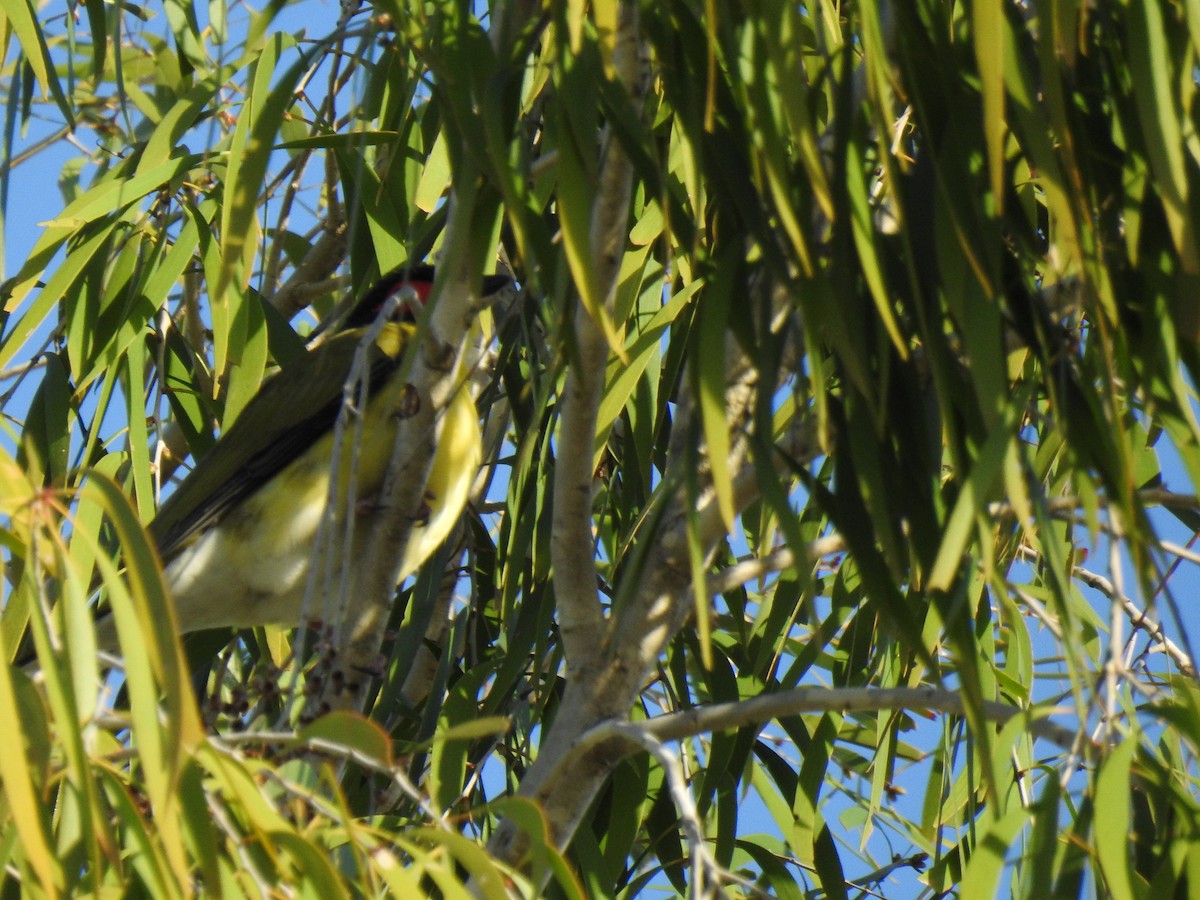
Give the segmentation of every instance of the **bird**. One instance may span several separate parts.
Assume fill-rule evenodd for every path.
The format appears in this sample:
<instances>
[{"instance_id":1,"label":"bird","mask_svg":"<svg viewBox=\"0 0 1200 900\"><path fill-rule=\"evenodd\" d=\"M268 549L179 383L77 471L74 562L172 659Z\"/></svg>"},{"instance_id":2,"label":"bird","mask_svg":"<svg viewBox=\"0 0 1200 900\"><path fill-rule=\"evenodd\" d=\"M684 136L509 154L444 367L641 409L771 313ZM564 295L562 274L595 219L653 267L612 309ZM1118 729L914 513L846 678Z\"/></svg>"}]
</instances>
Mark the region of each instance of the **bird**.
<instances>
[{"instance_id":1,"label":"bird","mask_svg":"<svg viewBox=\"0 0 1200 900\"><path fill-rule=\"evenodd\" d=\"M424 264L396 269L381 278L351 310L334 335L267 379L239 415L162 504L147 528L160 557L179 634L218 628L241 629L266 625L297 625L321 611L319 586L350 578L353 593L354 558L362 542L339 548L347 518L370 508L386 477L399 420L414 397L400 370L416 329L412 306L401 301L366 351L367 392L358 446L353 445L354 426L342 429L335 504L329 507L339 412L342 408L344 387L368 330L393 296L425 302L433 286L434 267ZM425 488L425 504L413 513L415 520L401 558L399 581L414 573L448 536L462 512L483 453L477 412L465 385L458 384L446 409ZM339 547L326 567L317 565L318 598L311 611L305 607L313 561L322 557L315 539L324 520L331 540L321 545ZM117 633L111 614L97 620L97 646L116 653ZM486 299L512 285L507 275L484 276L481 292Z\"/></svg>"}]
</instances>

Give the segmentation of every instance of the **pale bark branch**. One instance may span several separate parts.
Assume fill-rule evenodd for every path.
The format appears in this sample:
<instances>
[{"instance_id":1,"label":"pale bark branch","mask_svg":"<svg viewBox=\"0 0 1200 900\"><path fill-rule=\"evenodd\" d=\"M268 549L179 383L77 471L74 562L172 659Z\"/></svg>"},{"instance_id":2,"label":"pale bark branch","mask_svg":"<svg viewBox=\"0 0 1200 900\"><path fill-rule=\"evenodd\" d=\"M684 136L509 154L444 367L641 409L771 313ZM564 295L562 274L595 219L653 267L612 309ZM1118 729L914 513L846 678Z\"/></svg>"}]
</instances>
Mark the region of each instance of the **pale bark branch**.
<instances>
[{"instance_id":1,"label":"pale bark branch","mask_svg":"<svg viewBox=\"0 0 1200 900\"><path fill-rule=\"evenodd\" d=\"M1196 668L1191 656L1168 637L1161 625L1150 617L1148 612L1140 607L1111 581L1103 576L1079 566L1073 566L1071 576L1101 593L1119 606L1134 629L1145 631L1149 636L1178 667L1182 673L1191 677L1196 677ZM1029 547L1022 547L1018 554L1030 563L1040 560L1040 553Z\"/></svg>"},{"instance_id":2,"label":"pale bark branch","mask_svg":"<svg viewBox=\"0 0 1200 900\"><path fill-rule=\"evenodd\" d=\"M709 705L653 718L638 725L659 741L680 740L698 735L730 730L806 713L827 712L871 712L885 710L929 711L961 716L966 715L966 704L962 692L932 687L898 688L838 688L810 687L772 693L744 700ZM1017 716L1025 717L1028 732L1068 751L1075 747L1079 731L1043 718L1059 710L1038 707L1024 708L994 701L983 701L982 712L986 719L1001 726ZM604 725L597 727L595 735L585 735L581 742L606 741L610 736Z\"/></svg>"},{"instance_id":3,"label":"pale bark branch","mask_svg":"<svg viewBox=\"0 0 1200 900\"><path fill-rule=\"evenodd\" d=\"M698 535L707 559L726 530L714 497L707 498L693 514L677 468L688 464L687 437L694 406L689 394L680 396L670 444L664 488L675 492L661 518L635 597L615 620L599 657L604 663L586 678L571 677L556 719L533 764L522 779L520 794L535 801L543 809L556 846L565 846L601 785L625 754L620 741L612 740L579 746L579 737L602 722L625 719L631 704L668 643L694 610L690 567L687 560L688 517L696 514ZM523 857L528 839L506 821L489 842L489 851L514 865ZM809 459L814 451L810 425L799 422L782 437L778 445L791 459ZM759 479L753 464L746 464L734 479L735 510L740 511L758 495ZM746 403L752 402L752 394L732 392ZM730 409L732 420L745 418L739 410ZM774 462L782 468L783 455Z\"/></svg>"},{"instance_id":4,"label":"pale bark branch","mask_svg":"<svg viewBox=\"0 0 1200 900\"><path fill-rule=\"evenodd\" d=\"M720 896L719 884L729 877L709 851L701 817L690 792L685 774L677 756L642 723L622 722L610 722L600 726L598 730L604 733L599 739L621 738L636 744L655 758L663 769L671 796L675 804L687 840L692 872L690 896L695 898Z\"/></svg>"},{"instance_id":5,"label":"pale bark branch","mask_svg":"<svg viewBox=\"0 0 1200 900\"><path fill-rule=\"evenodd\" d=\"M567 736L558 723L522 786L522 793L540 803L560 845L570 836L560 830L579 806L586 808L594 794L593 783L601 783L621 760L645 746L645 742L634 738L630 728L659 742L687 739L697 735L762 724L780 718L818 712L868 712L884 710L926 710L965 717L967 708L962 693L934 687L898 688L834 688L812 687L767 694L745 700L717 704L662 716L632 725L624 721L624 711ZM983 717L999 726L1023 716L1028 733L1072 753L1091 743L1081 731L1063 726L1044 718L1059 710L1051 708L1022 708L994 701L982 702ZM506 822L489 843L489 851L512 864L519 861L528 841ZM570 708L564 703L559 717L568 717ZM538 789L531 790L531 775Z\"/></svg>"},{"instance_id":6,"label":"pale bark branch","mask_svg":"<svg viewBox=\"0 0 1200 900\"><path fill-rule=\"evenodd\" d=\"M356 555L356 570L343 576L341 612L333 620L346 626L335 642L337 652L331 672L310 704L310 711L319 713L329 709L360 709L366 676L381 670L380 653L404 555L398 550L407 544L419 511L425 507L425 487L440 436L443 414L459 390L466 390L459 365L472 321L482 305L478 278L470 276L465 253L459 252L457 266L451 262L429 302L433 310L417 344L406 357L405 366L393 377L405 379L416 399L412 413L398 419L396 438L385 481L370 513L347 517L347 525L356 531L338 539L339 547L362 546L362 555ZM455 245L456 233L470 234L470 209L456 215L454 206L447 225L447 246ZM344 499L352 505L359 499L352 496Z\"/></svg>"},{"instance_id":7,"label":"pale bark branch","mask_svg":"<svg viewBox=\"0 0 1200 900\"><path fill-rule=\"evenodd\" d=\"M846 551L845 540L839 534L832 534L812 542L805 547L805 559L799 562L790 547L779 547L763 556L745 559L712 574L707 578L706 591L712 597L738 588L756 579L804 564L811 564L822 557Z\"/></svg>"},{"instance_id":8,"label":"pale bark branch","mask_svg":"<svg viewBox=\"0 0 1200 900\"><path fill-rule=\"evenodd\" d=\"M332 276L345 257L347 245L347 229L344 219L339 215L330 217L319 237L285 282L272 295L269 302L286 318L290 320L312 302L311 287L315 284L323 284Z\"/></svg>"},{"instance_id":9,"label":"pale bark branch","mask_svg":"<svg viewBox=\"0 0 1200 900\"><path fill-rule=\"evenodd\" d=\"M557 438L554 478L554 502L551 547L559 628L569 671L586 672L598 665L605 623L595 579L595 541L592 528L593 482L593 450L599 407L603 394L609 347L600 325L580 302L574 318L576 357L566 376L561 402L562 411ZM611 127L604 134L600 173L591 225L591 250L594 260L599 295L605 299L602 315L611 315L622 253L627 239L632 165ZM640 106L638 37L635 6L625 2L621 9L621 27L613 57L618 77Z\"/></svg>"},{"instance_id":10,"label":"pale bark branch","mask_svg":"<svg viewBox=\"0 0 1200 900\"><path fill-rule=\"evenodd\" d=\"M1159 488L1149 488L1138 491L1133 495L1145 507L1160 506L1170 509L1200 510L1200 496L1179 493ZM1048 498L1044 501L1045 507L1052 515L1065 517L1083 508L1084 502L1081 498L1071 495ZM1016 510L1012 503L1005 501L996 501L988 505L987 510L990 517L994 519L1016 515ZM1109 498L1102 493L1093 499L1097 505L1103 508L1109 506ZM1106 528L1105 524L1101 522L1101 527ZM1198 555L1194 561L1200 560Z\"/></svg>"},{"instance_id":11,"label":"pale bark branch","mask_svg":"<svg viewBox=\"0 0 1200 900\"><path fill-rule=\"evenodd\" d=\"M381 644L403 555L396 550L407 545L415 519L414 512L423 508L425 485L440 435L441 415L450 404L455 390L466 389L455 380L456 365L466 334L474 299L465 280L451 279L436 301L430 330L432 339L440 344L439 359L431 359L428 342L424 342L407 377L418 399L416 413L399 421L392 459L380 498L380 510L359 524L369 535L366 552L361 562L362 576L356 588L361 600L371 610L358 620L346 649L348 666L372 671Z\"/></svg>"},{"instance_id":12,"label":"pale bark branch","mask_svg":"<svg viewBox=\"0 0 1200 900\"><path fill-rule=\"evenodd\" d=\"M593 443L599 403L602 396L607 346L598 326L585 314L575 317L579 364L568 371L561 399L562 409L555 452L551 553L559 627L569 668L574 672L586 669L600 642L604 621L595 581L595 548L592 527L593 480Z\"/></svg>"},{"instance_id":13,"label":"pale bark branch","mask_svg":"<svg viewBox=\"0 0 1200 900\"><path fill-rule=\"evenodd\" d=\"M1160 546L1166 552L1180 558L1196 564L1200 564L1200 554L1187 548L1168 541L1161 541Z\"/></svg>"},{"instance_id":14,"label":"pale bark branch","mask_svg":"<svg viewBox=\"0 0 1200 900\"><path fill-rule=\"evenodd\" d=\"M403 370L396 377L405 377L417 400L415 413L399 420L395 444L376 512L361 518L357 525L366 536L355 576L351 632L341 646L335 676L322 685L320 708L356 708L362 703L361 674L375 672L404 554L398 552L409 541L416 512L424 506L424 492L437 443L441 438L442 415L458 391L468 390L462 364L472 323L485 304L480 294L480 264L495 253L495 247L478 247L478 233L490 233L491 228L479 229L480 217L490 214L477 186L483 175L468 161L455 173L434 291L428 304L431 309L410 369ZM531 15L535 7L528 5L506 11L506 29L523 28L525 23L509 16Z\"/></svg>"}]
</instances>

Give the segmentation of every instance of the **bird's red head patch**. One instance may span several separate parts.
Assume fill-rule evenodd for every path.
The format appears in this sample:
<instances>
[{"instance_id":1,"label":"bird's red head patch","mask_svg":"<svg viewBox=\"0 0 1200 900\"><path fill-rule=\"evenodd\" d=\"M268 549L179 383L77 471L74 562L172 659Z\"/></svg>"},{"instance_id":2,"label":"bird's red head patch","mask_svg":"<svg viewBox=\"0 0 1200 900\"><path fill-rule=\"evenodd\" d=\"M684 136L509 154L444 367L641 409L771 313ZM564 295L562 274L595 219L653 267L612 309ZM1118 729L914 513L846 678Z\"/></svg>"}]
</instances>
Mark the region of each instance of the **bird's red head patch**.
<instances>
[{"instance_id":1,"label":"bird's red head patch","mask_svg":"<svg viewBox=\"0 0 1200 900\"><path fill-rule=\"evenodd\" d=\"M421 304L427 302L434 283L434 270L432 266L423 264L415 266L402 266L383 276L359 302L346 318L344 328L364 327L371 324L390 298L409 288ZM395 314L396 320L412 322L416 319L411 305L402 301Z\"/></svg>"}]
</instances>

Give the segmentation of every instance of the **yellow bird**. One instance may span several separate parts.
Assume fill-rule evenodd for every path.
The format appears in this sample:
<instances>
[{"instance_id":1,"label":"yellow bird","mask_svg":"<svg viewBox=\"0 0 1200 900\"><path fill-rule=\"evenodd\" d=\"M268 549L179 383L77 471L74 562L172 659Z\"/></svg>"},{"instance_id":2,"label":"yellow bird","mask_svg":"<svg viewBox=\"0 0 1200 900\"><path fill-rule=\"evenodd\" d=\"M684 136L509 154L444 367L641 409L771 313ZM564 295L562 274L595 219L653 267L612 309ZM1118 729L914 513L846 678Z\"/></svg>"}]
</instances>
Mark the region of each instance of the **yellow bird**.
<instances>
[{"instance_id":1,"label":"yellow bird","mask_svg":"<svg viewBox=\"0 0 1200 900\"><path fill-rule=\"evenodd\" d=\"M268 379L235 421L165 501L148 529L158 548L181 634L208 628L298 624L303 616L320 619L332 612L321 604L323 585L331 583L336 600L343 575L350 579L349 596L354 597L354 566L344 565L361 551L359 539L339 558L318 567L314 607L305 609L311 563L329 546L340 547L348 513L369 503L382 487L409 387L398 373L407 344L415 333L410 307L402 302L368 350L368 395L357 449L353 443L354 427L346 427L339 454L337 499L331 515L326 514L332 479L336 421L343 403L343 389L363 337L390 297L410 288L422 302L432 289L433 268L423 265L394 271L383 278L350 312L338 334ZM481 460L481 440L477 413L465 385L459 385L446 411L425 490L426 507L418 511L403 557L400 580L415 572L445 539L459 518ZM109 650L116 648L116 631L110 616L98 624L98 645ZM487 297L512 285L506 276L486 276L482 290ZM319 548L316 534L325 518L332 527ZM347 500L352 470L357 504Z\"/></svg>"}]
</instances>

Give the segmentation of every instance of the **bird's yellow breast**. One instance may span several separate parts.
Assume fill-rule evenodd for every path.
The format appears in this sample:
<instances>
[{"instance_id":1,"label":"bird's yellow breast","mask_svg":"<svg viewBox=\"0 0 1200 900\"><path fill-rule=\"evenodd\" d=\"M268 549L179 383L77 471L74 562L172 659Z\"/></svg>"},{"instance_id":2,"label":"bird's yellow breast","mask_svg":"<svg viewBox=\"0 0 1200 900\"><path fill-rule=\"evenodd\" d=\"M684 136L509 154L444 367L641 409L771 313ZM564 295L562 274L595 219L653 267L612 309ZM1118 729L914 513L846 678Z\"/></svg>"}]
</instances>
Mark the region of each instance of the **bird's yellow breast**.
<instances>
[{"instance_id":1,"label":"bird's yellow breast","mask_svg":"<svg viewBox=\"0 0 1200 900\"><path fill-rule=\"evenodd\" d=\"M365 408L357 443L353 421L338 435L334 428L317 440L312 446L227 516L224 525L234 543L235 565L259 574L254 579L264 591L301 577L306 570L313 542L329 502L333 502L331 542L340 539L348 511L360 503L371 503L383 483L396 435L396 411L405 389L403 379L394 378L372 397ZM330 493L335 441L339 437L337 494Z\"/></svg>"},{"instance_id":2,"label":"bird's yellow breast","mask_svg":"<svg viewBox=\"0 0 1200 900\"><path fill-rule=\"evenodd\" d=\"M335 431L330 431L169 563L166 570L184 631L221 624L243 627L272 623L289 625L298 619L313 560L328 547L338 548L333 558L324 558L319 573L340 587L341 578L349 578L352 593L354 572L342 564L355 553L344 545L348 512L375 502L385 476L395 441L398 417L407 389L403 378L393 378L372 396L365 410L356 451L355 430L348 426L339 445L337 494L330 496ZM481 460L481 437L474 405L464 387L457 392L446 411L426 484L425 505L404 549L399 578L410 576L444 541L460 515ZM315 542L329 499L333 500L328 541ZM323 604L308 613L319 618L328 613Z\"/></svg>"}]
</instances>

